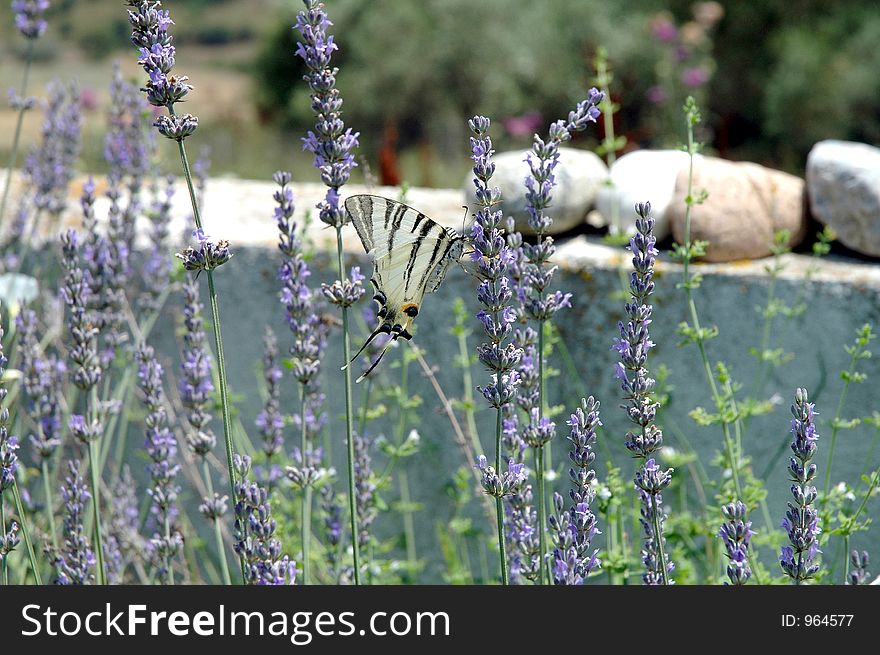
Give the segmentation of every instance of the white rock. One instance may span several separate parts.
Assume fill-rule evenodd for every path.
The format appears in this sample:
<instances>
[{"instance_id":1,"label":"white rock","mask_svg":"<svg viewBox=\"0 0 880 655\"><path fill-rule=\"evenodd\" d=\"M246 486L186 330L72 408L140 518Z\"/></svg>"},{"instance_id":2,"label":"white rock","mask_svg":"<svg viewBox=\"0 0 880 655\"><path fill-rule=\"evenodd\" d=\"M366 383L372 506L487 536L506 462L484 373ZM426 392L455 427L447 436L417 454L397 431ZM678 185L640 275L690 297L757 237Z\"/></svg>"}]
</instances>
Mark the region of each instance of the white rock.
<instances>
[{"instance_id":1,"label":"white rock","mask_svg":"<svg viewBox=\"0 0 880 655\"><path fill-rule=\"evenodd\" d=\"M610 178L611 184L601 186L596 199L596 206L605 226L613 226L613 211L617 211L622 231L631 234L635 232L635 203L650 201L655 222L655 235L660 240L669 235L671 230L666 212L673 197L678 172L689 164L687 154L678 150L638 150L623 155L611 167Z\"/></svg>"},{"instance_id":2,"label":"white rock","mask_svg":"<svg viewBox=\"0 0 880 655\"><path fill-rule=\"evenodd\" d=\"M549 233L556 234L573 228L583 223L588 212L594 204L597 192L607 177L607 168L601 158L589 151L572 148L559 148L560 159L554 171L556 183L552 193L552 203L546 212L554 221ZM512 215L516 222L517 229L525 233L531 233L527 221L524 179L531 173L525 160L527 151L510 151L498 154L493 157L496 168L491 184L500 188L502 193L502 210L505 216ZM470 173L465 180L464 187L468 204L473 207L475 203L473 177Z\"/></svg>"},{"instance_id":3,"label":"white rock","mask_svg":"<svg viewBox=\"0 0 880 655\"><path fill-rule=\"evenodd\" d=\"M807 158L806 179L811 211L816 220L834 229L841 243L858 252L873 256L880 256L880 149L866 144L832 140L825 140L814 145Z\"/></svg>"}]
</instances>

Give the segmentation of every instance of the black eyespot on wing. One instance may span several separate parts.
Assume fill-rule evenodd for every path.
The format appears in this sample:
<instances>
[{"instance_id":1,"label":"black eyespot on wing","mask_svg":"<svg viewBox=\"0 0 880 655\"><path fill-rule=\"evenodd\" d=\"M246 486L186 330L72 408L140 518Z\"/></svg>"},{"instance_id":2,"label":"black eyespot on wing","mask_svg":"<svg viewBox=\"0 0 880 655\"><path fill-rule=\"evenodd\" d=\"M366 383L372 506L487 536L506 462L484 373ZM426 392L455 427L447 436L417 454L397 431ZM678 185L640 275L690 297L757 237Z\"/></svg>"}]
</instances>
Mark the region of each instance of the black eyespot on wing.
<instances>
[{"instance_id":1,"label":"black eyespot on wing","mask_svg":"<svg viewBox=\"0 0 880 655\"><path fill-rule=\"evenodd\" d=\"M419 310L418 306L410 304L402 310L405 314L411 318L414 318L418 316Z\"/></svg>"}]
</instances>

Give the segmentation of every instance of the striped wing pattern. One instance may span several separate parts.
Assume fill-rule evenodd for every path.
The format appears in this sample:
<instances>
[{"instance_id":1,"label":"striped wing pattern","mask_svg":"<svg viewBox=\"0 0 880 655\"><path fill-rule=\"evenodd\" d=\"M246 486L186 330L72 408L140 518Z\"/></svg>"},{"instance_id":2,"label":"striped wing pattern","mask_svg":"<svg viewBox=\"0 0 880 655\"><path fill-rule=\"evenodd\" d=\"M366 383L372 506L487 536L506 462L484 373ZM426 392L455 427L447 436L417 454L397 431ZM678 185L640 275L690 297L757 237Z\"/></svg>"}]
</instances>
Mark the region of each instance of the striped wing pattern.
<instances>
[{"instance_id":1,"label":"striped wing pattern","mask_svg":"<svg viewBox=\"0 0 880 655\"><path fill-rule=\"evenodd\" d=\"M453 230L445 228L418 211L401 203L375 195L358 195L347 198L344 205L364 247L374 264L371 280L375 291L374 300L378 303L380 324L369 337L364 347L378 334L387 333L392 335L392 341L400 337L411 339L410 327L419 310L424 294L436 291L452 263L459 260L463 252L464 239Z\"/></svg>"}]
</instances>

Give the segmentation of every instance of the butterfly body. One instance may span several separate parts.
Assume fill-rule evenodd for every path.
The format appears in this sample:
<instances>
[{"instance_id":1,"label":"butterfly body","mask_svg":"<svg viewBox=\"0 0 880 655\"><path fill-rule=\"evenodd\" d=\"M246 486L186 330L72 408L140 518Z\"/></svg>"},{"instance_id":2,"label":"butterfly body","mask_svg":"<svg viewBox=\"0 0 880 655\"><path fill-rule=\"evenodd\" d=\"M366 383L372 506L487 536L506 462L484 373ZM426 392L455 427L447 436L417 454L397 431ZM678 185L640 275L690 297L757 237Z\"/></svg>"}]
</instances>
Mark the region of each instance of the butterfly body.
<instances>
[{"instance_id":1,"label":"butterfly body","mask_svg":"<svg viewBox=\"0 0 880 655\"><path fill-rule=\"evenodd\" d=\"M464 252L465 238L449 228L445 228L418 211L401 203L377 196L363 194L349 197L344 204L361 241L374 266L371 282L374 288L373 300L377 303L379 323L357 355L377 336L383 333L392 335L387 346L399 338L412 339L411 327L420 310L424 295L436 291L442 282L451 264L458 262ZM366 376L384 355L384 351L362 378Z\"/></svg>"}]
</instances>

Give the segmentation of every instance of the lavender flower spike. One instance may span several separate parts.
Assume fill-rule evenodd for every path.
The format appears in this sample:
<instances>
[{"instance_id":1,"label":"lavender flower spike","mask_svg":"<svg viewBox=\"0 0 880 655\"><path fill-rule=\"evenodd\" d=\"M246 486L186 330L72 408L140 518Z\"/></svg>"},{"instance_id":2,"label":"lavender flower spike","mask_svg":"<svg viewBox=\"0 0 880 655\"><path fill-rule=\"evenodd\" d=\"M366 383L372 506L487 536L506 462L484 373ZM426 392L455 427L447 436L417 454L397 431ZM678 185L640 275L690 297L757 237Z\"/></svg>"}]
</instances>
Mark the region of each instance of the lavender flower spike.
<instances>
[{"instance_id":1,"label":"lavender flower spike","mask_svg":"<svg viewBox=\"0 0 880 655\"><path fill-rule=\"evenodd\" d=\"M595 457L593 446L596 440L596 429L602 425L599 416L599 402L592 397L582 400L581 405L571 416L567 424L571 427L569 458L573 465L569 470L569 477L573 486L569 493L572 504L566 509L560 495L555 493L554 504L557 513L548 520L556 536L552 560L551 571L556 584L574 585L583 583L589 575L601 565L597 549L591 549L592 538L599 533L596 517L591 508L595 495L596 474L592 467Z\"/></svg>"},{"instance_id":2,"label":"lavender flower spike","mask_svg":"<svg viewBox=\"0 0 880 655\"><path fill-rule=\"evenodd\" d=\"M176 527L177 508L176 503L180 488L176 480L180 467L177 461L177 445L175 437L167 425L164 392L162 386L163 370L150 346L142 345L135 354L139 365L138 382L142 401L147 408L145 446L151 462L149 469L152 485L148 492L152 499L151 508L155 533L149 544L158 578L173 584L172 558L181 550L183 544L182 537Z\"/></svg>"},{"instance_id":3,"label":"lavender flower spike","mask_svg":"<svg viewBox=\"0 0 880 655\"><path fill-rule=\"evenodd\" d=\"M179 391L189 427L186 433L186 442L192 452L201 457L205 457L216 445L216 437L210 426L211 416L207 411L211 401L211 394L214 390L211 373L211 362L206 347L198 282L191 277L184 281L184 306L183 310L185 331L183 337L184 346L180 368Z\"/></svg>"},{"instance_id":4,"label":"lavender flower spike","mask_svg":"<svg viewBox=\"0 0 880 655\"><path fill-rule=\"evenodd\" d=\"M653 456L662 446L662 432L655 422L657 405L650 396L655 382L646 367L648 354L655 344L651 340L648 328L650 324L653 309L648 300L654 289L653 279L655 258L658 254L650 203L638 203L636 207L636 232L629 244L634 269L630 279L630 300L625 306L627 321L618 323L619 337L615 339L612 349L618 353L619 359L615 369L615 376L620 382L626 403L623 407L638 430L627 432L625 447L644 462L635 475L635 484L642 502L641 518L644 534L643 562L646 569L642 580L647 584L670 584L669 574L675 566L667 559L664 549L663 527L665 518L662 508L662 492L671 482L672 469L662 471Z\"/></svg>"},{"instance_id":5,"label":"lavender flower spike","mask_svg":"<svg viewBox=\"0 0 880 655\"><path fill-rule=\"evenodd\" d=\"M814 422L816 413L814 404L810 403L806 389L798 388L795 393L795 402L791 407L792 416L791 429L793 436L791 447L793 453L788 468L792 483L791 492L795 501L789 503L782 526L787 532L790 545L781 547L780 564L785 574L792 578L794 584L800 584L816 575L820 565L814 561L821 552L818 547L818 538L821 531L818 511L814 506L818 490L810 484L815 477L817 468L811 461L817 449L818 434Z\"/></svg>"},{"instance_id":6,"label":"lavender flower spike","mask_svg":"<svg viewBox=\"0 0 880 655\"><path fill-rule=\"evenodd\" d=\"M78 466L73 462L67 462L67 474L61 493L64 504L63 537L63 547L60 553L56 553L53 559L53 564L56 574L56 583L62 585L81 585L93 582L96 557L85 535L84 523L85 507L91 495L87 489L83 480L78 474Z\"/></svg>"},{"instance_id":7,"label":"lavender flower spike","mask_svg":"<svg viewBox=\"0 0 880 655\"><path fill-rule=\"evenodd\" d=\"M9 410L4 404L8 391L5 386L4 375L8 360L3 351L2 339L4 335L4 330L0 325L0 502L2 502L2 495L15 484L15 476L18 469L18 457L16 453L19 447L17 437L9 435ZM0 525L0 536L6 536L6 525Z\"/></svg>"},{"instance_id":8,"label":"lavender flower spike","mask_svg":"<svg viewBox=\"0 0 880 655\"><path fill-rule=\"evenodd\" d=\"M295 28L299 31L302 41L298 42L296 53L306 64L309 71L304 77L312 93L312 108L317 118L314 131L309 131L303 142L303 149L314 153L314 165L319 171L323 182L328 188L324 200L318 205L320 221L339 228L346 223L346 214L339 204L339 190L349 179L351 171L356 165L352 150L359 146L359 134L346 127L341 117L342 100L335 86L337 69L331 67L331 55L338 48L332 35L328 36L326 30L332 24L324 10L324 5L316 0L303 0L305 10L298 13Z\"/></svg>"},{"instance_id":9,"label":"lavender flower spike","mask_svg":"<svg viewBox=\"0 0 880 655\"><path fill-rule=\"evenodd\" d=\"M5 369L8 361L4 353L2 342L4 331L0 324L0 566L2 566L4 584L8 584L8 574L7 557L19 544L18 532L20 527L16 521L12 520L7 528L5 506L5 492L15 484L15 476L19 465L17 451L19 446L17 438L9 435L8 425L9 421L9 411L5 404L7 393L4 379Z\"/></svg>"},{"instance_id":10,"label":"lavender flower spike","mask_svg":"<svg viewBox=\"0 0 880 655\"><path fill-rule=\"evenodd\" d=\"M44 33L47 27L47 23L44 19L44 14L48 9L50 4L48 0L14 0L11 4L14 15L15 27L26 39L37 39Z\"/></svg>"},{"instance_id":11,"label":"lavender flower spike","mask_svg":"<svg viewBox=\"0 0 880 655\"><path fill-rule=\"evenodd\" d=\"M752 522L746 520L747 508L740 500L721 507L726 522L720 527L719 536L723 541L729 561L726 571L730 585L744 585L753 574L749 563L749 548L751 536L756 533L751 530Z\"/></svg>"},{"instance_id":12,"label":"lavender flower spike","mask_svg":"<svg viewBox=\"0 0 880 655\"><path fill-rule=\"evenodd\" d=\"M478 207L471 233L474 251L472 257L477 266L481 281L476 295L483 308L477 315L488 339L477 347L478 358L490 372L492 384L477 388L496 411L495 450L494 468L487 465L485 457L481 456L479 467L482 472L483 489L496 498L496 514L502 583L506 585L509 581L505 540L503 496L515 494L525 479L523 464L511 457L508 461L508 474L501 474L502 438L506 408L515 398L520 376L515 370L523 355L522 349L507 341L517 317L511 306L513 292L507 272L508 266L515 261L515 256L505 241L501 211L493 208L501 201L500 188L489 186L495 167L492 157L494 151L489 133L490 119L477 115L468 122L473 135L470 140L473 164L473 180ZM527 508L521 517L524 521L528 515Z\"/></svg>"},{"instance_id":13,"label":"lavender flower spike","mask_svg":"<svg viewBox=\"0 0 880 655\"><path fill-rule=\"evenodd\" d=\"M294 584L297 571L295 562L286 556L281 554L282 544L275 536L277 524L271 516L271 506L269 502L267 489L249 480L251 465L250 458L236 453L233 458L235 468L238 474L235 489L235 520L233 528L234 550L245 562L245 583L256 585L290 585Z\"/></svg>"}]
</instances>

